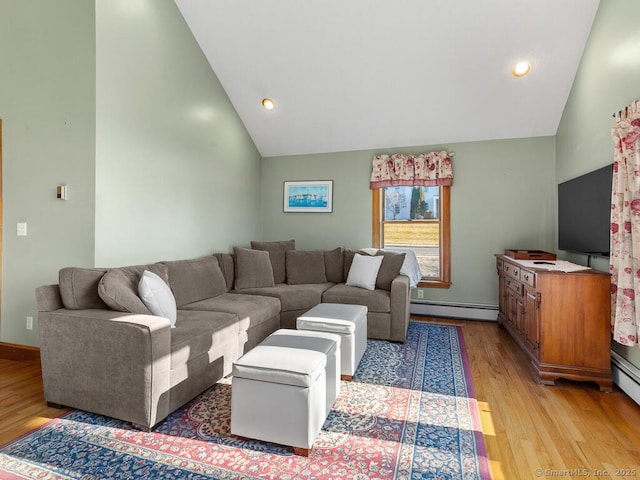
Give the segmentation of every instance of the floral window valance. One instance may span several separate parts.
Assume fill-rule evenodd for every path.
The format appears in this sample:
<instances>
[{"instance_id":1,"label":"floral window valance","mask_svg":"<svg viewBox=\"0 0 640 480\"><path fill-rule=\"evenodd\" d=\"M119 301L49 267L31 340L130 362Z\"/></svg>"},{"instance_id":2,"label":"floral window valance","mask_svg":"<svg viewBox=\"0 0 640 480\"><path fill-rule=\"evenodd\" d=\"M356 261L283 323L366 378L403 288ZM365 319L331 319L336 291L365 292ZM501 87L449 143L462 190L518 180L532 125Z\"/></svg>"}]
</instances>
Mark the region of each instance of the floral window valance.
<instances>
[{"instance_id":1,"label":"floral window valance","mask_svg":"<svg viewBox=\"0 0 640 480\"><path fill-rule=\"evenodd\" d=\"M377 189L389 186L452 186L452 163L451 158L454 154L444 151L439 152L431 152L414 156L405 154L381 155L373 157L370 184L370 189Z\"/></svg>"}]
</instances>

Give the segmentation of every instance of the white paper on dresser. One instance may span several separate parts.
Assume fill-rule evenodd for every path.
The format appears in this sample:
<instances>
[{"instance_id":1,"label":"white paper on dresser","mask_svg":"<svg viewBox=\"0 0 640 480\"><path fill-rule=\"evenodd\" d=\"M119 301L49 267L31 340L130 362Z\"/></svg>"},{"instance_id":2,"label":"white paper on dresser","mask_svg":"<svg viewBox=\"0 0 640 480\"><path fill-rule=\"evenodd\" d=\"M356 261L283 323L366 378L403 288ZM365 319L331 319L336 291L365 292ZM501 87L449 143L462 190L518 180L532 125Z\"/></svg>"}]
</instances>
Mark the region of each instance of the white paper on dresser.
<instances>
[{"instance_id":1,"label":"white paper on dresser","mask_svg":"<svg viewBox=\"0 0 640 480\"><path fill-rule=\"evenodd\" d=\"M553 271L559 271L569 273L584 270L590 270L592 268L576 264L563 260L522 260L509 258L509 260L519 264L524 268L530 268L543 269Z\"/></svg>"}]
</instances>

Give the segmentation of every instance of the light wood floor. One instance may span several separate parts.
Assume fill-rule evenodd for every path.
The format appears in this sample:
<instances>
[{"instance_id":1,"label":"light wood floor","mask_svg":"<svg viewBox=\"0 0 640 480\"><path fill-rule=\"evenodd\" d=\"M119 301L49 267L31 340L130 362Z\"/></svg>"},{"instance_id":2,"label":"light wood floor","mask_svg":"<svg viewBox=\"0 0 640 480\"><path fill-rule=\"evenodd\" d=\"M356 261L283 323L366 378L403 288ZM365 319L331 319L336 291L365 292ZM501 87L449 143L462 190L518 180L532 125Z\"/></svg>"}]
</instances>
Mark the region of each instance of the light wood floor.
<instances>
[{"instance_id":1,"label":"light wood floor","mask_svg":"<svg viewBox=\"0 0 640 480\"><path fill-rule=\"evenodd\" d=\"M553 387L536 384L528 368L526 358L506 332L493 323L416 317L415 320L432 321L461 326L480 410L485 442L494 479L583 478L640 478L640 407L616 388L613 393L601 393L595 384L561 381ZM41 375L38 363L0 360L0 445L18 437L67 411L47 407L42 396Z\"/></svg>"}]
</instances>

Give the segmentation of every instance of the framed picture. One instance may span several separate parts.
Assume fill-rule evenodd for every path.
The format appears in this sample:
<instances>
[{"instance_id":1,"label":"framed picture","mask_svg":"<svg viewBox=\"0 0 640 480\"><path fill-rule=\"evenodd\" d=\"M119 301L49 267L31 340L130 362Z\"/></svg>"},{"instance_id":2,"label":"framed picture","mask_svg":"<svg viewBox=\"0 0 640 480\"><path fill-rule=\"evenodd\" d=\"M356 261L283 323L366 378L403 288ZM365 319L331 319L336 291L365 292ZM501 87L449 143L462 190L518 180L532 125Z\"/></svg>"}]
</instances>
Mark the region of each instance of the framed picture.
<instances>
[{"instance_id":1,"label":"framed picture","mask_svg":"<svg viewBox=\"0 0 640 480\"><path fill-rule=\"evenodd\" d=\"M333 180L321 181L284 181L284 212L332 212L332 192Z\"/></svg>"}]
</instances>

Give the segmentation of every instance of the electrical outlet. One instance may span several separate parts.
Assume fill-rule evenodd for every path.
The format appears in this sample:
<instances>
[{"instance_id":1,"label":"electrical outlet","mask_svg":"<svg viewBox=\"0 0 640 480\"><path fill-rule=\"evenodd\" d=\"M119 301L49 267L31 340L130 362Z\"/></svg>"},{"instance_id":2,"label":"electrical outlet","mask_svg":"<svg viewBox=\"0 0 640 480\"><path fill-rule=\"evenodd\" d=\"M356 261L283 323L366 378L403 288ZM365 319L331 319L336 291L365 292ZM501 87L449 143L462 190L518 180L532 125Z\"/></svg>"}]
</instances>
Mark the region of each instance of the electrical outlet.
<instances>
[{"instance_id":1,"label":"electrical outlet","mask_svg":"<svg viewBox=\"0 0 640 480\"><path fill-rule=\"evenodd\" d=\"M31 316L27 316L26 319L26 326L27 330L32 330L33 328L33 317Z\"/></svg>"},{"instance_id":2,"label":"electrical outlet","mask_svg":"<svg viewBox=\"0 0 640 480\"><path fill-rule=\"evenodd\" d=\"M417 291L417 298L420 299L424 299L424 290L420 288Z\"/></svg>"}]
</instances>

